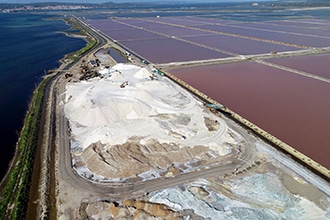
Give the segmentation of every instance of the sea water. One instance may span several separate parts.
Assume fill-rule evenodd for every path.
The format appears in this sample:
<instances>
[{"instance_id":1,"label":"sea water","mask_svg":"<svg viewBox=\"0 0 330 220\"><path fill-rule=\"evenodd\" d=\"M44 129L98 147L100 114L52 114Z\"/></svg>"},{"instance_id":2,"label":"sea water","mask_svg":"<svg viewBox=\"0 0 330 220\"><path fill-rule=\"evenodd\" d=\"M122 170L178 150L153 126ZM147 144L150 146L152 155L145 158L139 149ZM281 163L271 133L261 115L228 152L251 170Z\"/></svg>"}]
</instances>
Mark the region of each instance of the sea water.
<instances>
[{"instance_id":1,"label":"sea water","mask_svg":"<svg viewBox=\"0 0 330 220\"><path fill-rule=\"evenodd\" d=\"M0 97L0 131L1 143L0 147L1 151L0 160L0 178L2 179L6 171L15 151L15 145L18 139L18 135L23 125L23 120L34 90L47 70L54 69L60 65L59 60L63 58L65 54L78 50L87 44L83 39L69 37L63 33L70 28L64 21L53 16L37 14L9 13L0 13Z\"/></svg>"}]
</instances>

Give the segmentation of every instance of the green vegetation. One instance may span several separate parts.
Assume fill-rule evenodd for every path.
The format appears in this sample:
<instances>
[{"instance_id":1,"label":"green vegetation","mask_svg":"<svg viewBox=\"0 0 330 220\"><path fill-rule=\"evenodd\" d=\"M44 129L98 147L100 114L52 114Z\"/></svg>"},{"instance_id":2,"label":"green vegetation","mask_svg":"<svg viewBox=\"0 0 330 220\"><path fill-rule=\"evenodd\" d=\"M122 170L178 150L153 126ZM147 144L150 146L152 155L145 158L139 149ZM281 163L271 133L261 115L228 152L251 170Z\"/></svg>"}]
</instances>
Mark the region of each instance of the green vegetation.
<instances>
[{"instance_id":1,"label":"green vegetation","mask_svg":"<svg viewBox=\"0 0 330 220\"><path fill-rule=\"evenodd\" d=\"M78 51L71 54L67 55L65 59L72 60L70 61L75 61L79 59L92 49L99 45L100 44L99 40L94 38L90 33L76 18L72 17L68 19L66 19L66 22L72 26L72 29L78 30L81 32L76 35L80 35L85 37L87 38L85 38L88 43L86 46Z\"/></svg>"},{"instance_id":2,"label":"green vegetation","mask_svg":"<svg viewBox=\"0 0 330 220\"><path fill-rule=\"evenodd\" d=\"M87 44L88 45L78 51L72 56L70 56L70 59L74 61L75 61L85 54L88 50L89 51L97 45L97 41L96 40L92 40Z\"/></svg>"},{"instance_id":3,"label":"green vegetation","mask_svg":"<svg viewBox=\"0 0 330 220\"><path fill-rule=\"evenodd\" d=\"M8 174L5 184L1 190L0 215L2 219L24 219L28 203L30 183L31 176L33 171L33 166L35 151L37 146L38 136L40 125L40 118L41 116L45 90L51 78L47 77L38 87L35 91L29 110L26 116L24 126L17 144L16 155L9 174Z\"/></svg>"}]
</instances>

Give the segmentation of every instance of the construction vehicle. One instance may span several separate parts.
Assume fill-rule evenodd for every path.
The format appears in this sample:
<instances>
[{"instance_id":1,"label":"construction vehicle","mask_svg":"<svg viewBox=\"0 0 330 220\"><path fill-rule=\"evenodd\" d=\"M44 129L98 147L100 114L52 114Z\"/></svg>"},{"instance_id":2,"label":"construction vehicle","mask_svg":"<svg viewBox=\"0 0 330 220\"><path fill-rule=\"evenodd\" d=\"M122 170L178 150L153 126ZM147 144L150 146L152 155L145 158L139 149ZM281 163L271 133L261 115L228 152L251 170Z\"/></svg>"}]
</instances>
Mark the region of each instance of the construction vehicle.
<instances>
[{"instance_id":1,"label":"construction vehicle","mask_svg":"<svg viewBox=\"0 0 330 220\"><path fill-rule=\"evenodd\" d=\"M232 114L228 111L227 107L224 106L219 104L205 103L204 106L208 107L211 111L215 113L220 111L222 113L227 115L231 115Z\"/></svg>"},{"instance_id":2,"label":"construction vehicle","mask_svg":"<svg viewBox=\"0 0 330 220\"><path fill-rule=\"evenodd\" d=\"M128 85L128 81L123 82L120 86L120 88L125 88L126 85Z\"/></svg>"},{"instance_id":3,"label":"construction vehicle","mask_svg":"<svg viewBox=\"0 0 330 220\"><path fill-rule=\"evenodd\" d=\"M204 105L206 106L206 107L215 109L216 110L221 110L225 109L225 106L218 104L213 104L209 103Z\"/></svg>"},{"instance_id":4,"label":"construction vehicle","mask_svg":"<svg viewBox=\"0 0 330 220\"><path fill-rule=\"evenodd\" d=\"M164 76L164 72L160 71L162 70L157 70L157 73L162 76Z\"/></svg>"}]
</instances>

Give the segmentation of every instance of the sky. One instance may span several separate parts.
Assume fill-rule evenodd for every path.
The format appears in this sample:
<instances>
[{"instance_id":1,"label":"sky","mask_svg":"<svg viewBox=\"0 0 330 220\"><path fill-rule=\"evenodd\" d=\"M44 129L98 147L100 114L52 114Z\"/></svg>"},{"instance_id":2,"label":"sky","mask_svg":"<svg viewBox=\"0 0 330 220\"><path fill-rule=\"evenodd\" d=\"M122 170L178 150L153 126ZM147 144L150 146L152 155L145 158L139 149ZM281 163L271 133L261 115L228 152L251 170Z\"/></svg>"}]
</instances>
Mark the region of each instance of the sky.
<instances>
[{"instance_id":1,"label":"sky","mask_svg":"<svg viewBox=\"0 0 330 220\"><path fill-rule=\"evenodd\" d=\"M0 0L0 3L28 3L47 2L60 2L79 3L96 3L113 2L117 3L130 2L132 3L137 2L157 2L157 0ZM203 0L195 0L195 2L236 2L257 1L255 0L207 0L209 1ZM161 0L161 2L181 2L188 1L186 2L191 2L193 1L183 0ZM269 1L269 0L265 0L267 1Z\"/></svg>"}]
</instances>

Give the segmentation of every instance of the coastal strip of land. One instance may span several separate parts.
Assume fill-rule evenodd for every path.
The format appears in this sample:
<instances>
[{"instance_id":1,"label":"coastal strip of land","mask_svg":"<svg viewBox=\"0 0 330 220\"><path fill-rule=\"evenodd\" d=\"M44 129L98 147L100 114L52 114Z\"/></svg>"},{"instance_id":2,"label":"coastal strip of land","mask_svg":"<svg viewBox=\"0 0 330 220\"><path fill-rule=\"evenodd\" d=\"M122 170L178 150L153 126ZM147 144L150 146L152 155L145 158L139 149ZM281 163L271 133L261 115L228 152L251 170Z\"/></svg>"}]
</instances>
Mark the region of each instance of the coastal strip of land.
<instances>
[{"instance_id":1,"label":"coastal strip of land","mask_svg":"<svg viewBox=\"0 0 330 220\"><path fill-rule=\"evenodd\" d=\"M36 202L40 199L40 204L45 208L41 208L47 217L50 205L48 204L50 191L49 192L50 166L50 156L49 154L51 145L49 143L47 132L50 128L51 118L47 118L50 111L47 104L52 97L54 80L88 52L101 44L101 40L90 35L74 18L69 19L72 24L81 29L83 35L87 37L87 45L76 53L68 54L61 60L62 64L57 70L51 71L50 75L45 76L44 80L37 86L35 90L24 120L24 124L17 143L15 153L4 178L2 179L0 187L1 191L0 214L4 219L23 219L27 216L31 216L35 217L37 213L40 214L40 210ZM46 186L41 188L39 193L39 187L43 185Z\"/></svg>"}]
</instances>

